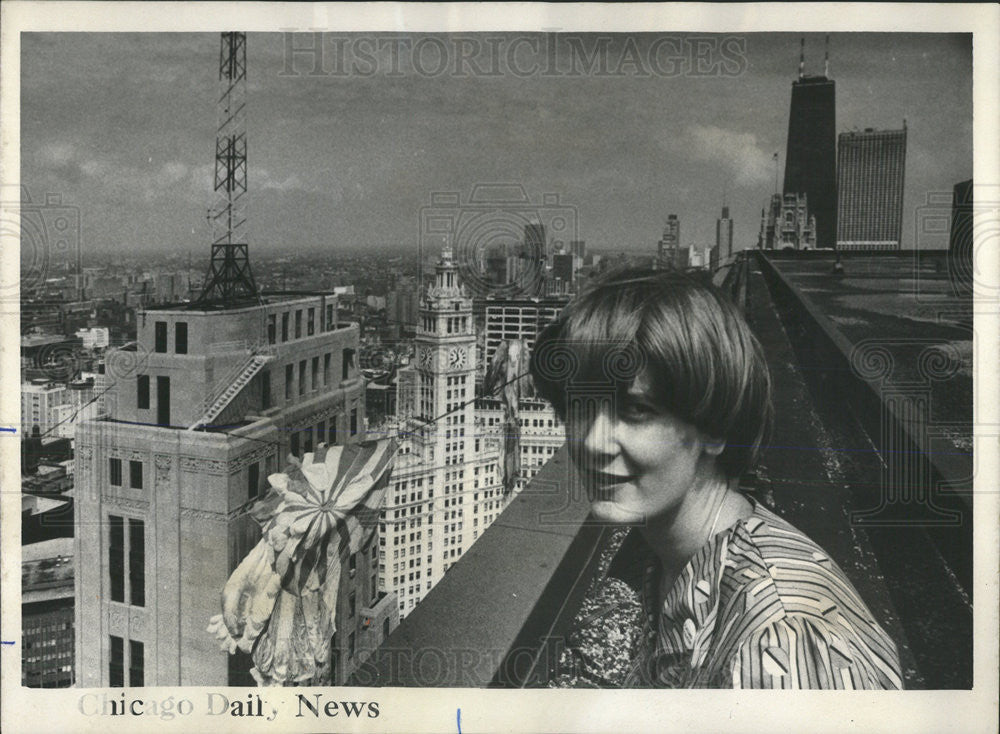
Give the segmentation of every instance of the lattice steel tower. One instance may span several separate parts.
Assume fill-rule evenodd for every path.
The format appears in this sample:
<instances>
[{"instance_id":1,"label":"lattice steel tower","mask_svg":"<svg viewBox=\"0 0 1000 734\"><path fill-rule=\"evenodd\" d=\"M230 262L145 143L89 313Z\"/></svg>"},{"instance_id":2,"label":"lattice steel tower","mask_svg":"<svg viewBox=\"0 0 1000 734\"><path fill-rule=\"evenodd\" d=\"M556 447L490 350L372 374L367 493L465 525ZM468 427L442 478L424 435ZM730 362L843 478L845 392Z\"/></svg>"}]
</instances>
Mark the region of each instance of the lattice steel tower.
<instances>
[{"instance_id":1,"label":"lattice steel tower","mask_svg":"<svg viewBox=\"0 0 1000 734\"><path fill-rule=\"evenodd\" d=\"M260 304L261 298L250 268L246 227L247 176L246 79L246 33L224 31L221 35L219 69L218 126L217 130L214 179L215 201L208 215L214 229L209 270L198 302L226 307L251 300Z\"/></svg>"}]
</instances>

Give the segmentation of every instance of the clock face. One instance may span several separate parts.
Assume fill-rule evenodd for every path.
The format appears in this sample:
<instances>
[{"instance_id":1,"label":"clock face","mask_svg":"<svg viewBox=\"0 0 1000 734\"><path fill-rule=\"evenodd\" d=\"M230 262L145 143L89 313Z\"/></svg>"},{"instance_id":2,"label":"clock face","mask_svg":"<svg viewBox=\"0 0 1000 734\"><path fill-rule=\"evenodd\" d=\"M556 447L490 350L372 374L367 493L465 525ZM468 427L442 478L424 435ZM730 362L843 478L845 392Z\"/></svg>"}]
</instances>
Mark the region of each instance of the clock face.
<instances>
[{"instance_id":1,"label":"clock face","mask_svg":"<svg viewBox=\"0 0 1000 734\"><path fill-rule=\"evenodd\" d=\"M450 350L448 357L448 364L451 369L461 369L466 366L467 358L466 352L463 348L455 347Z\"/></svg>"},{"instance_id":2,"label":"clock face","mask_svg":"<svg viewBox=\"0 0 1000 734\"><path fill-rule=\"evenodd\" d=\"M431 349L420 349L420 353L419 357L421 365L426 368L430 366L432 359L432 354Z\"/></svg>"}]
</instances>

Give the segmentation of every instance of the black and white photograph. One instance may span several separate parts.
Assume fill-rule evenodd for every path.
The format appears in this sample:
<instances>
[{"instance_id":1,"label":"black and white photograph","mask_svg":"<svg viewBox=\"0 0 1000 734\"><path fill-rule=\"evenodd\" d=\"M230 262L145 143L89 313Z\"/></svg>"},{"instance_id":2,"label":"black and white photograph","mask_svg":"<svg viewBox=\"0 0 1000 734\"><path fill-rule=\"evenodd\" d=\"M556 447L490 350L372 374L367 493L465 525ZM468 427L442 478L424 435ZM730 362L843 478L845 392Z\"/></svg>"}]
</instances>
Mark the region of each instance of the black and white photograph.
<instances>
[{"instance_id":1,"label":"black and white photograph","mask_svg":"<svg viewBox=\"0 0 1000 734\"><path fill-rule=\"evenodd\" d=\"M11 731L549 731L678 730L989 731L997 716L997 235L997 7L803 4L799 23L759 6L639 5L632 21L611 5L467 4L421 6L167 3L82 4L105 14L76 24L57 18L59 3L9 3L4 11L2 273L3 729Z\"/></svg>"}]
</instances>

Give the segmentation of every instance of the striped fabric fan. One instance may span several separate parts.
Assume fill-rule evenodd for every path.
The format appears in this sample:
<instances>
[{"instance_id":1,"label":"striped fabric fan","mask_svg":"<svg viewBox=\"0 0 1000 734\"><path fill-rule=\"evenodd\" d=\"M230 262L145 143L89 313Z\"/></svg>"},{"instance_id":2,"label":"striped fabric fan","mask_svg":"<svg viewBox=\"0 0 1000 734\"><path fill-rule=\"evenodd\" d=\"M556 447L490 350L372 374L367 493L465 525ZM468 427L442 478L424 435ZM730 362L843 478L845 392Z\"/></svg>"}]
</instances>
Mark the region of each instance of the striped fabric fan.
<instances>
[{"instance_id":1,"label":"striped fabric fan","mask_svg":"<svg viewBox=\"0 0 1000 734\"><path fill-rule=\"evenodd\" d=\"M250 652L255 665L251 672L259 685L314 685L330 682L331 639L334 633L338 590L344 561L370 543L382 505L397 445L392 439L326 448L322 444L315 453L307 453L300 464L291 456L286 472L268 476L272 488L249 512L262 525L263 537L232 573L222 592L222 614L213 616L208 628L225 650Z\"/></svg>"}]
</instances>

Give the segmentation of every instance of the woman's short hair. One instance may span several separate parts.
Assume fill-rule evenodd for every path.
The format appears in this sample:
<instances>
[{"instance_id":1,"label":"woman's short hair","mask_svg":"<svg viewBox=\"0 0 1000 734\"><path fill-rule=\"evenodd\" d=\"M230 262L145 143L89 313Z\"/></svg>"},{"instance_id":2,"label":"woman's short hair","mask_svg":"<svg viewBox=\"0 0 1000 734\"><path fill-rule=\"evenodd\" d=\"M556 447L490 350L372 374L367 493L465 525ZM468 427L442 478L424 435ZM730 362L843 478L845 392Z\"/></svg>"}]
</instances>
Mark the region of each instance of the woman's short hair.
<instances>
[{"instance_id":1,"label":"woman's short hair","mask_svg":"<svg viewBox=\"0 0 1000 734\"><path fill-rule=\"evenodd\" d=\"M707 279L677 271L628 268L612 271L579 294L537 338L531 357L530 370L539 394L552 403L561 419L566 420L569 399L613 390L620 398L640 374L648 380L650 398L662 409L694 426L708 438L726 442L716 462L728 478L738 477L753 468L769 435L772 419L770 376L760 345L735 305Z\"/></svg>"}]
</instances>

